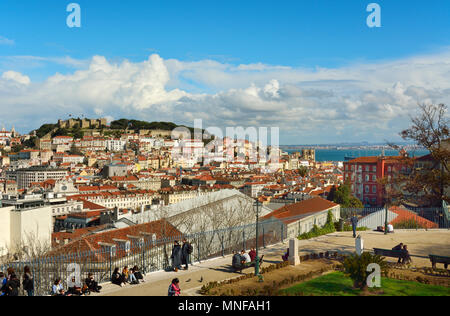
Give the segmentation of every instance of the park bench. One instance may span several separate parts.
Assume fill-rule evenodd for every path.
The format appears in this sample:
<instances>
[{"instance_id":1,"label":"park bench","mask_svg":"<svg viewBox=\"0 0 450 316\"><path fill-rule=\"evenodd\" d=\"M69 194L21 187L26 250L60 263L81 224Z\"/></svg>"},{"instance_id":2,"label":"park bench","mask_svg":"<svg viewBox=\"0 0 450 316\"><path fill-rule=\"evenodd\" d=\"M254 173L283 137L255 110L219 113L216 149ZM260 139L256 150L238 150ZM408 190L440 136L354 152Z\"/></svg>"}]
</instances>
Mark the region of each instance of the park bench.
<instances>
[{"instance_id":1,"label":"park bench","mask_svg":"<svg viewBox=\"0 0 450 316\"><path fill-rule=\"evenodd\" d=\"M432 268L435 269L437 263L443 263L446 270L448 267L449 262L450 264L450 257L434 255L430 254L429 257L432 264Z\"/></svg>"},{"instance_id":2,"label":"park bench","mask_svg":"<svg viewBox=\"0 0 450 316\"><path fill-rule=\"evenodd\" d=\"M378 248L373 248L376 255L380 255L385 257L402 258L404 254L401 250L382 249Z\"/></svg>"}]
</instances>

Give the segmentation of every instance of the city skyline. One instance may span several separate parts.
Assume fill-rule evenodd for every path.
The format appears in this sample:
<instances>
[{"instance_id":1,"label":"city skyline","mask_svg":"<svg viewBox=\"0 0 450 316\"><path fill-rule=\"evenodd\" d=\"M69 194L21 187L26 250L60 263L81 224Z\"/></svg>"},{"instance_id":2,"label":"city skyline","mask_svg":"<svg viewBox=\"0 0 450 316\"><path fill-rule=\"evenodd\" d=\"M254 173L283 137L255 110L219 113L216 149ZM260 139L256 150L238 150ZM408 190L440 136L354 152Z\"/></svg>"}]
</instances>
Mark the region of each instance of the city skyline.
<instances>
[{"instance_id":1,"label":"city skyline","mask_svg":"<svg viewBox=\"0 0 450 316\"><path fill-rule=\"evenodd\" d=\"M143 4L139 7L126 6L118 1L77 1L81 8L81 28L69 28L66 24L68 1L57 5L50 1L33 1L25 4L4 0L0 6L0 96L1 124L25 133L70 114L75 116L141 119L151 121L167 121L192 126L195 118L201 118L206 126L280 127L280 144L318 144L367 141L371 143L400 140L398 133L410 124L409 115L414 115L419 103L450 103L450 42L445 35L450 31L450 23L444 16L449 10L448 2L436 1L433 7L421 5L419 1L379 2L381 9L382 28L369 28L366 24L368 1L349 3L318 1L287 2L277 5L268 2L186 3L176 1L172 3ZM425 18L434 20L433 25L424 23ZM33 32L29 26L29 21L33 21Z\"/></svg>"}]
</instances>

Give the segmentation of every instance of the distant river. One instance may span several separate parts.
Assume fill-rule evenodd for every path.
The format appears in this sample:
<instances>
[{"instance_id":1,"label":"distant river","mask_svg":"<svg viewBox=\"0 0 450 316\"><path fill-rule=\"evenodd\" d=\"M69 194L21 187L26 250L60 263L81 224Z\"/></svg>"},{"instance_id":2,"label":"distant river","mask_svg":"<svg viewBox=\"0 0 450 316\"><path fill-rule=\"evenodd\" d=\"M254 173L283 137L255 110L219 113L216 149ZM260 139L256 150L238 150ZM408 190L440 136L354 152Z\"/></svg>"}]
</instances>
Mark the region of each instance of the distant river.
<instances>
[{"instance_id":1,"label":"distant river","mask_svg":"<svg viewBox=\"0 0 450 316\"><path fill-rule=\"evenodd\" d=\"M343 150L335 149L316 149L316 161L322 162L323 161L344 161L346 157L351 157L358 158L356 157L375 156L381 156L382 150L375 149L371 150L357 149L348 149ZM429 151L421 149L421 150L408 151L411 156L421 156L429 154ZM385 156L396 156L400 153L395 150L385 150ZM285 150L286 152L291 153L302 150Z\"/></svg>"}]
</instances>

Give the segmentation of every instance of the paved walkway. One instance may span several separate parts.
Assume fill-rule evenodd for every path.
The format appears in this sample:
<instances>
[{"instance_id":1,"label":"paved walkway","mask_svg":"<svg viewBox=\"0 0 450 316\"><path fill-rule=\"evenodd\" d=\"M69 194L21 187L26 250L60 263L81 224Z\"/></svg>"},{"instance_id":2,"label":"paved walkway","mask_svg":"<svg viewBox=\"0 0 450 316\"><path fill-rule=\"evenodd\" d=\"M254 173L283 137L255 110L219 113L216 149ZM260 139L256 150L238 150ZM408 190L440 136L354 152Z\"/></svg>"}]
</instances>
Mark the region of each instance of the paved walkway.
<instances>
[{"instance_id":1,"label":"paved walkway","mask_svg":"<svg viewBox=\"0 0 450 316\"><path fill-rule=\"evenodd\" d=\"M145 275L145 282L138 285L128 285L121 287L108 283L102 284L103 288L101 295L112 296L166 296L169 284L174 277L179 278L183 296L198 295L197 291L208 282L225 280L241 275L230 271L231 255L194 264L188 271L170 272L159 271ZM364 240L364 248L371 251L373 247L390 249L401 242L407 244L415 266L430 266L428 254L436 254L450 256L450 230L433 230L403 231L399 230L392 234L385 235L379 232L359 232ZM337 232L324 236L299 242L300 254L316 253L328 251L337 251L341 253L353 253L355 242L351 232ZM281 261L281 256L288 246L288 241L259 250L264 255L264 267ZM255 268L247 268L243 273L252 273Z\"/></svg>"}]
</instances>

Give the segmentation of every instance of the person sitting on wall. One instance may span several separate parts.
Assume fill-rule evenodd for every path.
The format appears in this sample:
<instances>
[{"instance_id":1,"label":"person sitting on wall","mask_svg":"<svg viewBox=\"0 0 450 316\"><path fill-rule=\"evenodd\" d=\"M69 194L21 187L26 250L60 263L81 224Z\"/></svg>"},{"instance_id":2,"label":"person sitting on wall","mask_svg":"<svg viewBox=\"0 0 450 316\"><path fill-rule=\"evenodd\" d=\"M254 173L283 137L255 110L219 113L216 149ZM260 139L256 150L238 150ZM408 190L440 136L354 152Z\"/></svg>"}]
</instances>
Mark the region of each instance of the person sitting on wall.
<instances>
[{"instance_id":1,"label":"person sitting on wall","mask_svg":"<svg viewBox=\"0 0 450 316\"><path fill-rule=\"evenodd\" d=\"M282 257L283 262L284 261L288 261L289 255L289 249L288 247L285 253Z\"/></svg>"},{"instance_id":2,"label":"person sitting on wall","mask_svg":"<svg viewBox=\"0 0 450 316\"><path fill-rule=\"evenodd\" d=\"M97 284L99 283L95 281L92 273L89 273L88 276L85 281L85 285L87 286L87 290L98 293L100 293L100 291L102 287Z\"/></svg>"},{"instance_id":3,"label":"person sitting on wall","mask_svg":"<svg viewBox=\"0 0 450 316\"><path fill-rule=\"evenodd\" d=\"M235 272L240 271L238 272L242 273L242 269L245 267L243 263L244 261L245 263L245 259L243 259L241 255L236 251L235 251L233 256L232 259L232 266Z\"/></svg>"},{"instance_id":4,"label":"person sitting on wall","mask_svg":"<svg viewBox=\"0 0 450 316\"><path fill-rule=\"evenodd\" d=\"M401 243L392 248L392 250L398 251L402 251L403 249L403 243ZM402 259L402 257L399 257L398 262L396 263L401 263Z\"/></svg>"}]
</instances>

